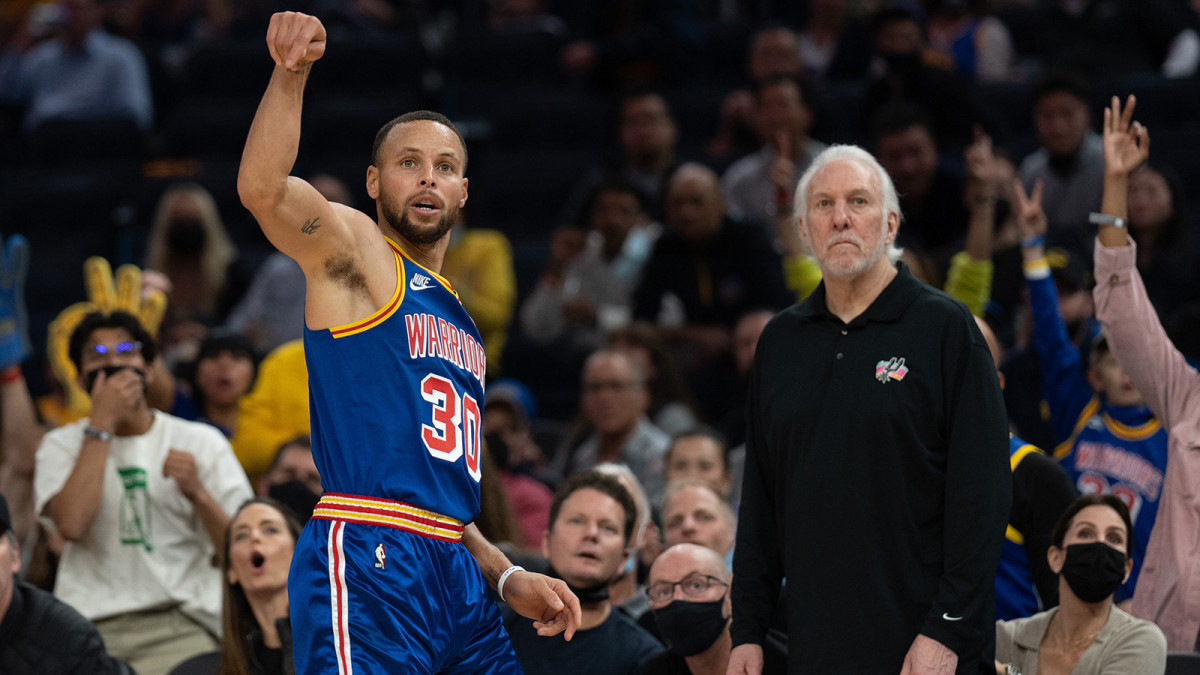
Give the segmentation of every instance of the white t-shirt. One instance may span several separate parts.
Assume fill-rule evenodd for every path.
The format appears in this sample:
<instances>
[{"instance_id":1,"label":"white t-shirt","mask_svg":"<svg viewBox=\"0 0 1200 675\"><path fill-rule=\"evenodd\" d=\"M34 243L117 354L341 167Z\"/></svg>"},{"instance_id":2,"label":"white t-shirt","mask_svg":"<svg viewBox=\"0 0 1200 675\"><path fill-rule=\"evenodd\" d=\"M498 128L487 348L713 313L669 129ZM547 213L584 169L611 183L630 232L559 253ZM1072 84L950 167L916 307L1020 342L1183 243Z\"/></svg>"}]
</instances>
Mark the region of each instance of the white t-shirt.
<instances>
[{"instance_id":1,"label":"white t-shirt","mask_svg":"<svg viewBox=\"0 0 1200 675\"><path fill-rule=\"evenodd\" d=\"M218 430L206 424L186 421L155 410L153 423L145 435L115 438L110 445L100 507L89 532L77 542L68 542L61 557L54 594L91 620L139 611L175 606L219 636L221 631L222 571L213 565L215 549L192 503L179 492L174 479L163 477L163 466L170 448L193 453L200 480L214 499L230 514L252 494L250 485L227 440ZM47 432L37 452L34 489L37 514L63 488L81 450L87 419Z\"/></svg>"}]
</instances>

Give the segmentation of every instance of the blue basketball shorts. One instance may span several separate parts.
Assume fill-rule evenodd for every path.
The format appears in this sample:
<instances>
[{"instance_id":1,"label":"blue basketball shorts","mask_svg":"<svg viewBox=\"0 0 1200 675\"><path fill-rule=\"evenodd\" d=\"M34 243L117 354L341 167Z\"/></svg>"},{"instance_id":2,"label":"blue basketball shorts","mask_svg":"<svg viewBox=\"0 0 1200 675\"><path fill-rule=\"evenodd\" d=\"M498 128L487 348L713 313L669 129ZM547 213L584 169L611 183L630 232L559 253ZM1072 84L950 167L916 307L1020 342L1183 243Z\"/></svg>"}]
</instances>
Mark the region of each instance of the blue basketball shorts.
<instances>
[{"instance_id":1,"label":"blue basketball shorts","mask_svg":"<svg viewBox=\"0 0 1200 675\"><path fill-rule=\"evenodd\" d=\"M295 667L298 674L467 673L509 674L522 672L478 566L461 541L463 523L397 501L327 493L321 500L296 544L288 584Z\"/></svg>"}]
</instances>

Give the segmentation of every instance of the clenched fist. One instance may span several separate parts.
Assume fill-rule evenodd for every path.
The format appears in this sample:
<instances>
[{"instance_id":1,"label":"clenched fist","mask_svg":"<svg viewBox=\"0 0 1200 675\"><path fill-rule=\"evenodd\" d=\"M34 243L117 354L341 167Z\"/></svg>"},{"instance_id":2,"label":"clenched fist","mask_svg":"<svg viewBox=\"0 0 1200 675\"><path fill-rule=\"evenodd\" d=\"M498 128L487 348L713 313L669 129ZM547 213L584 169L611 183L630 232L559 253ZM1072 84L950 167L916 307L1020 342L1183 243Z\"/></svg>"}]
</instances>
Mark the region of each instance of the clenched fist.
<instances>
[{"instance_id":1,"label":"clenched fist","mask_svg":"<svg viewBox=\"0 0 1200 675\"><path fill-rule=\"evenodd\" d=\"M293 72L306 72L312 63L323 56L326 44L326 32L320 20L312 16L295 12L279 12L271 17L266 39L272 57L275 63Z\"/></svg>"}]
</instances>

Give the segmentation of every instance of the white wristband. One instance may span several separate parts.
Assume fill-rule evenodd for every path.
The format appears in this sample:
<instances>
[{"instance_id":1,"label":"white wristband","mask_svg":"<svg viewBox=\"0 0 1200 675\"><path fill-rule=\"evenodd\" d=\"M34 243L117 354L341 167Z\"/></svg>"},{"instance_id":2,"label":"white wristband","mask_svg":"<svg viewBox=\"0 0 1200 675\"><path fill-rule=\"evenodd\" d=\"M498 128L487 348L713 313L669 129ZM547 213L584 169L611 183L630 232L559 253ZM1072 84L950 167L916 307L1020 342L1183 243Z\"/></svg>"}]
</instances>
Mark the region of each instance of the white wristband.
<instances>
[{"instance_id":1,"label":"white wristband","mask_svg":"<svg viewBox=\"0 0 1200 675\"><path fill-rule=\"evenodd\" d=\"M525 571L525 569L518 565L513 565L504 571L500 577L497 584L497 592L501 600L504 601L503 589L505 582L510 575L518 571Z\"/></svg>"}]
</instances>

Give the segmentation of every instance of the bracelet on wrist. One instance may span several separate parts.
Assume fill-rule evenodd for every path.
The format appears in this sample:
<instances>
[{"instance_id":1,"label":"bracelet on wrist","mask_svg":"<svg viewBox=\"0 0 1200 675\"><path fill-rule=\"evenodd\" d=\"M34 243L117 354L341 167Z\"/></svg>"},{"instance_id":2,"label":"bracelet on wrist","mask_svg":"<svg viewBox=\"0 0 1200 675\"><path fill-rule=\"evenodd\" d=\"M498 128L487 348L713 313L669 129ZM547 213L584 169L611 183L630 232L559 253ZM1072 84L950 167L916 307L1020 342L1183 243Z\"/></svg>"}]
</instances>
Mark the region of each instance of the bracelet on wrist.
<instances>
[{"instance_id":1,"label":"bracelet on wrist","mask_svg":"<svg viewBox=\"0 0 1200 675\"><path fill-rule=\"evenodd\" d=\"M524 568L518 565L513 565L504 571L501 575L497 583L497 593L501 601L505 601L503 590L504 585L509 576L518 571L524 571Z\"/></svg>"},{"instance_id":2,"label":"bracelet on wrist","mask_svg":"<svg viewBox=\"0 0 1200 675\"><path fill-rule=\"evenodd\" d=\"M1032 235L1032 236L1021 237L1020 244L1023 247L1035 247L1044 246L1045 242L1045 237L1041 235Z\"/></svg>"},{"instance_id":3,"label":"bracelet on wrist","mask_svg":"<svg viewBox=\"0 0 1200 675\"><path fill-rule=\"evenodd\" d=\"M1127 228L1127 220L1124 218L1104 213L1093 212L1089 214L1089 223L1096 225L1107 225L1119 228Z\"/></svg>"},{"instance_id":4,"label":"bracelet on wrist","mask_svg":"<svg viewBox=\"0 0 1200 675\"><path fill-rule=\"evenodd\" d=\"M91 426L85 427L83 432L85 436L103 442L111 442L114 438L114 433Z\"/></svg>"}]
</instances>

